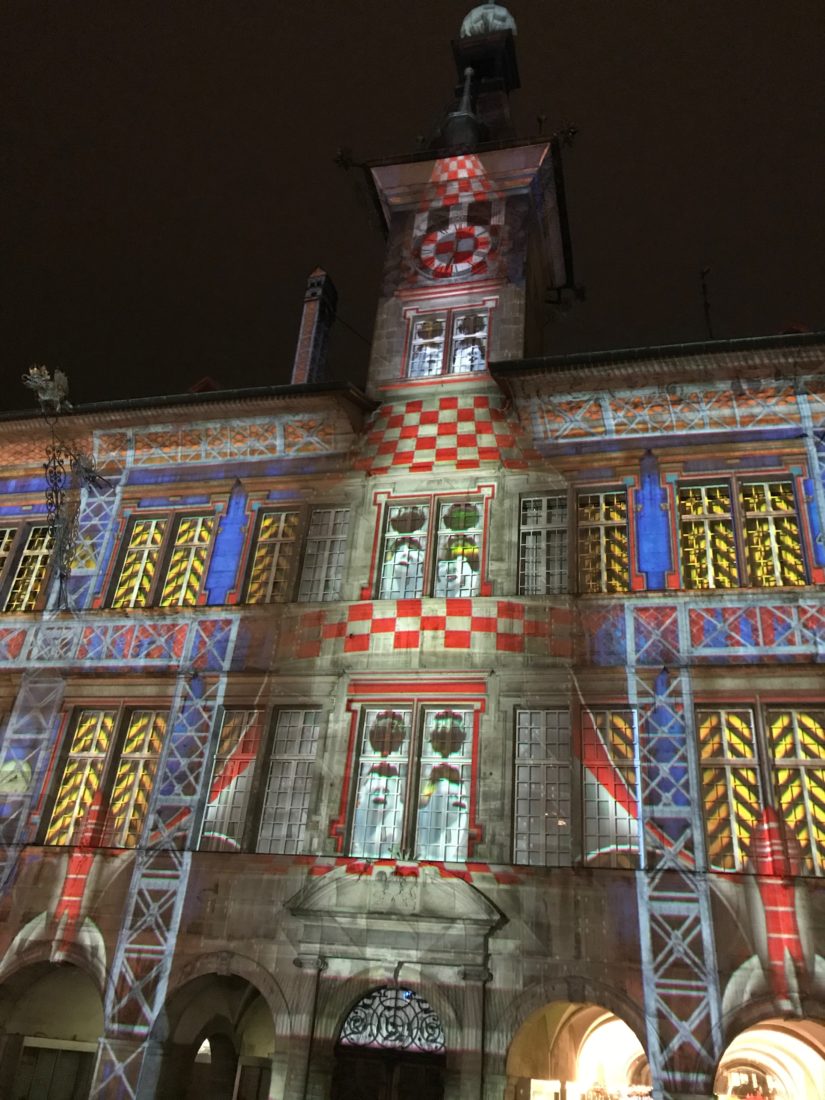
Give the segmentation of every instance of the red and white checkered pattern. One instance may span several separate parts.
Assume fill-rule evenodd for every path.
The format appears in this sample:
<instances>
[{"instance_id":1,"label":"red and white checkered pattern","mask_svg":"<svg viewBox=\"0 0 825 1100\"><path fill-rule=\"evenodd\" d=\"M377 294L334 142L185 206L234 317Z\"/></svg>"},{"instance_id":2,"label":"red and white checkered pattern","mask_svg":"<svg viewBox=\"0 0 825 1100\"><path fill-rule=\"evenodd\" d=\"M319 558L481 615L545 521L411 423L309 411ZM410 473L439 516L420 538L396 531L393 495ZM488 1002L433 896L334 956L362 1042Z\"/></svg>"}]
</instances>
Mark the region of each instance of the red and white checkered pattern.
<instances>
[{"instance_id":1,"label":"red and white checkered pattern","mask_svg":"<svg viewBox=\"0 0 825 1100\"><path fill-rule=\"evenodd\" d=\"M361 452L355 460L356 468L369 470L373 475L403 469L413 472L429 472L441 464L450 464L457 470L478 468L485 462L501 463L508 468L526 468L529 459L537 457L531 448L522 446L521 431L505 414L498 399L487 395L456 396L384 405L376 412L372 428L365 437Z\"/></svg>"},{"instance_id":2,"label":"red and white checkered pattern","mask_svg":"<svg viewBox=\"0 0 825 1100\"><path fill-rule=\"evenodd\" d=\"M564 608L532 607L513 600L455 598L442 600L417 598L402 600L366 600L343 607L304 612L299 617L295 628L282 638L283 656L295 659L333 657L344 654L373 654L422 649L473 651L477 653L570 657L572 652L572 614Z\"/></svg>"},{"instance_id":3,"label":"red and white checkered pattern","mask_svg":"<svg viewBox=\"0 0 825 1100\"><path fill-rule=\"evenodd\" d=\"M488 227L470 226L452 226L446 229L431 232L424 237L420 247L420 265L435 278L452 277L458 275L475 275L487 272L487 257L493 247L493 236Z\"/></svg>"},{"instance_id":4,"label":"red and white checkered pattern","mask_svg":"<svg viewBox=\"0 0 825 1100\"><path fill-rule=\"evenodd\" d=\"M463 202L474 202L489 201L498 196L486 175L480 159L474 153L438 159L435 163L426 196L422 202L422 209L427 209L433 206L448 206Z\"/></svg>"}]
</instances>

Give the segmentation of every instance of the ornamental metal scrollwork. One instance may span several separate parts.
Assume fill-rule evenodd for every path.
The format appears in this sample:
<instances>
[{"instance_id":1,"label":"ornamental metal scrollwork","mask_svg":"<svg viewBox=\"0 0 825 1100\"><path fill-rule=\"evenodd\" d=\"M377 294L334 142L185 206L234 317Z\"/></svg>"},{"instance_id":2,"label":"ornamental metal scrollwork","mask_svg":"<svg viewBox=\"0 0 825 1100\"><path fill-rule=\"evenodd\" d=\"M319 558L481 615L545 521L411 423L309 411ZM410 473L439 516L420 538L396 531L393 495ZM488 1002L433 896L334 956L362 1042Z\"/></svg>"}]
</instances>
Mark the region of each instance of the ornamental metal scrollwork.
<instances>
[{"instance_id":1,"label":"ornamental metal scrollwork","mask_svg":"<svg viewBox=\"0 0 825 1100\"><path fill-rule=\"evenodd\" d=\"M445 1046L444 1032L439 1017L422 997L410 989L395 987L384 987L375 990L360 1000L349 1013L341 1029L339 1040L341 1045L403 1050L414 1052L441 1053Z\"/></svg>"}]
</instances>

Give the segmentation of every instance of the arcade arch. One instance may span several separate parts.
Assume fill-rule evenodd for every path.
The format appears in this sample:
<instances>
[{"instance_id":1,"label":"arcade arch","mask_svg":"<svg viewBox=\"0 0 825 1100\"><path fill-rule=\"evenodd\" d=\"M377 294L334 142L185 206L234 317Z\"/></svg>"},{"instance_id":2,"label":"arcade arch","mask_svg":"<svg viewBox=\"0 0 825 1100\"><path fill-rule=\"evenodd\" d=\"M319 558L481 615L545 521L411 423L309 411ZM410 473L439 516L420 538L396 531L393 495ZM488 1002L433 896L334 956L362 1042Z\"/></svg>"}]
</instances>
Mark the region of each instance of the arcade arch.
<instances>
[{"instance_id":1,"label":"arcade arch","mask_svg":"<svg viewBox=\"0 0 825 1100\"><path fill-rule=\"evenodd\" d=\"M271 1009L258 989L244 978L237 975L206 974L188 982L169 997L164 1016L165 1034L154 1096L159 1100L265 1100L272 1093L276 1038Z\"/></svg>"},{"instance_id":2,"label":"arcade arch","mask_svg":"<svg viewBox=\"0 0 825 1100\"><path fill-rule=\"evenodd\" d=\"M593 1097L609 1096L614 1100L649 1096L652 1092L649 1068L643 1046L631 1028L614 1014L601 1006L557 1001L543 1006L532 1013L524 1022L511 1043L506 1060L507 1100L589 1100Z\"/></svg>"},{"instance_id":3,"label":"arcade arch","mask_svg":"<svg viewBox=\"0 0 825 1100\"><path fill-rule=\"evenodd\" d=\"M86 1100L91 1086L98 1042L103 1030L103 1005L97 985L90 976L76 966L43 962L21 969L3 984L0 1017L2 1028L2 1046L0 1050L0 1081L12 1082L9 1094L15 1100Z\"/></svg>"},{"instance_id":4,"label":"arcade arch","mask_svg":"<svg viewBox=\"0 0 825 1100\"><path fill-rule=\"evenodd\" d=\"M755 1100L799 1100L803 1098L825 1097L825 1025L814 1021L777 1020L764 1021L748 1028L733 1039L721 1059L714 1085L714 1093L721 1100L737 1100L743 1096Z\"/></svg>"}]
</instances>

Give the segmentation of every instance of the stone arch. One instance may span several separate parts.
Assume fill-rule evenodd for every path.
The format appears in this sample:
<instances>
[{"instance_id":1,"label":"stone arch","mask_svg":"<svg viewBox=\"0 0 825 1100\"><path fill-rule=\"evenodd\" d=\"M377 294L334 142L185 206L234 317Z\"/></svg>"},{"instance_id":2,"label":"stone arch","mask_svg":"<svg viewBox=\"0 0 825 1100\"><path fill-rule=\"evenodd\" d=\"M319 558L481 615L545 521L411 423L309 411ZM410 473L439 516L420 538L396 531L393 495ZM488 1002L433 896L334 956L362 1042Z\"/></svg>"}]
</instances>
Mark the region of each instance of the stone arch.
<instances>
[{"instance_id":1,"label":"stone arch","mask_svg":"<svg viewBox=\"0 0 825 1100\"><path fill-rule=\"evenodd\" d=\"M73 1091L66 1095L87 1095L91 1084L98 1042L103 1033L104 1013L101 991L95 974L86 967L63 963L52 963L43 958L36 962L18 966L6 975L0 988L0 1080L10 1084L23 1095L28 1095L28 1081L46 1079ZM51 1094L49 1086L40 1086L42 1100L48 1100Z\"/></svg>"},{"instance_id":2,"label":"stone arch","mask_svg":"<svg viewBox=\"0 0 825 1100\"><path fill-rule=\"evenodd\" d=\"M251 959L230 952L201 957L179 971L167 994L162 1012L158 1014L151 1036L160 1055L143 1073L139 1096L194 1098L205 1096L230 1099L238 1088L259 1094L283 1095L291 1034L290 1015L283 993L272 976Z\"/></svg>"},{"instance_id":3,"label":"stone arch","mask_svg":"<svg viewBox=\"0 0 825 1100\"><path fill-rule=\"evenodd\" d=\"M777 1100L795 1100L803 1096L825 1096L825 1018L815 1019L778 1018L774 1014L740 1030L728 1042L719 1061L712 1090L722 1098L748 1095L774 1095Z\"/></svg>"}]
</instances>

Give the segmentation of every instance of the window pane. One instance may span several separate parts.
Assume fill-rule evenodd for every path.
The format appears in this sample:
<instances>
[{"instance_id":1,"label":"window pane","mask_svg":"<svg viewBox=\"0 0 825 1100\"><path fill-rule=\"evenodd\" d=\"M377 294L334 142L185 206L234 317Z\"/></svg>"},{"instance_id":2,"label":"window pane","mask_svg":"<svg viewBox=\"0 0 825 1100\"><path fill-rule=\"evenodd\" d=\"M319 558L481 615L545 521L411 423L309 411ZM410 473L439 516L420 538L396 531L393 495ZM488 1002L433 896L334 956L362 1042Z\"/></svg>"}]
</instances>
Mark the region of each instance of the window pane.
<instances>
[{"instance_id":1,"label":"window pane","mask_svg":"<svg viewBox=\"0 0 825 1100\"><path fill-rule=\"evenodd\" d=\"M246 599L248 603L263 603L281 601L287 598L290 568L295 550L299 518L298 511L274 511L265 513L261 516L254 556L248 582Z\"/></svg>"},{"instance_id":2,"label":"window pane","mask_svg":"<svg viewBox=\"0 0 825 1100\"><path fill-rule=\"evenodd\" d=\"M430 316L413 321L409 358L408 377L419 378L441 375L443 368L444 348L446 333L446 320L444 316Z\"/></svg>"},{"instance_id":3,"label":"window pane","mask_svg":"<svg viewBox=\"0 0 825 1100\"><path fill-rule=\"evenodd\" d=\"M801 857L806 874L825 875L825 745L825 710L809 708L805 710L775 709L767 712L768 737L773 757L773 785L781 816L791 836L798 846L795 853L791 845L791 859Z\"/></svg>"},{"instance_id":4,"label":"window pane","mask_svg":"<svg viewBox=\"0 0 825 1100\"><path fill-rule=\"evenodd\" d=\"M163 588L159 602L160 606L194 606L201 589L214 522L214 516L191 516L178 519L174 542Z\"/></svg>"},{"instance_id":5,"label":"window pane","mask_svg":"<svg viewBox=\"0 0 825 1100\"><path fill-rule=\"evenodd\" d=\"M477 594L479 586L482 528L482 505L468 500L439 504L434 593L436 597L469 597Z\"/></svg>"},{"instance_id":6,"label":"window pane","mask_svg":"<svg viewBox=\"0 0 825 1100\"><path fill-rule=\"evenodd\" d=\"M321 712L317 710L283 710L278 713L274 735L273 748L266 780L260 823L257 850L263 852L294 854L302 852L309 811L313 762L315 757L320 727Z\"/></svg>"},{"instance_id":7,"label":"window pane","mask_svg":"<svg viewBox=\"0 0 825 1100\"><path fill-rule=\"evenodd\" d=\"M425 505L388 506L387 510L379 591L379 598L397 599L420 597L423 593L425 564L428 534L429 508Z\"/></svg>"},{"instance_id":8,"label":"window pane","mask_svg":"<svg viewBox=\"0 0 825 1100\"><path fill-rule=\"evenodd\" d=\"M45 577L53 541L51 533L47 526L37 526L30 529L20 560L17 565L13 581L6 601L5 610L16 612L33 610Z\"/></svg>"},{"instance_id":9,"label":"window pane","mask_svg":"<svg viewBox=\"0 0 825 1100\"><path fill-rule=\"evenodd\" d=\"M578 499L578 555L579 585L581 593L608 593L629 591L627 507L626 492L598 492L581 494Z\"/></svg>"},{"instance_id":10,"label":"window pane","mask_svg":"<svg viewBox=\"0 0 825 1100\"><path fill-rule=\"evenodd\" d=\"M557 495L525 498L521 500L519 563L519 595L539 595L567 592L567 499L565 495Z\"/></svg>"},{"instance_id":11,"label":"window pane","mask_svg":"<svg viewBox=\"0 0 825 1100\"><path fill-rule=\"evenodd\" d=\"M636 867L638 805L634 761L635 722L632 711L586 711L582 716L583 746L584 847L586 860L597 860L603 865L622 867Z\"/></svg>"},{"instance_id":12,"label":"window pane","mask_svg":"<svg viewBox=\"0 0 825 1100\"><path fill-rule=\"evenodd\" d=\"M110 799L111 843L118 847L135 847L139 842L148 807L166 729L166 715L155 711L134 711L129 719Z\"/></svg>"},{"instance_id":13,"label":"window pane","mask_svg":"<svg viewBox=\"0 0 825 1100\"><path fill-rule=\"evenodd\" d=\"M350 514L349 509L314 509L311 516L298 595L300 601L330 601L338 598L343 571L344 559Z\"/></svg>"},{"instance_id":14,"label":"window pane","mask_svg":"<svg viewBox=\"0 0 825 1100\"><path fill-rule=\"evenodd\" d=\"M99 840L102 822L101 785L107 754L111 746L116 713L112 711L82 710L77 718L74 734L45 839L45 844L71 844L80 842L85 820L94 805L94 820L88 823L95 831L95 836L87 838L90 844Z\"/></svg>"},{"instance_id":15,"label":"window pane","mask_svg":"<svg viewBox=\"0 0 825 1100\"><path fill-rule=\"evenodd\" d=\"M800 533L795 508L795 500L792 482L754 482L743 485L740 494L743 521L749 585L769 587L791 585L805 585L806 579Z\"/></svg>"},{"instance_id":16,"label":"window pane","mask_svg":"<svg viewBox=\"0 0 825 1100\"><path fill-rule=\"evenodd\" d=\"M113 608L132 607L143 607L147 605L167 522L165 518L136 519L130 528L129 540L120 575L116 585L111 604Z\"/></svg>"},{"instance_id":17,"label":"window pane","mask_svg":"<svg viewBox=\"0 0 825 1100\"><path fill-rule=\"evenodd\" d=\"M453 317L452 340L450 356L450 372L454 374L472 373L485 370L487 358L487 342L488 314L486 310L466 313L457 313Z\"/></svg>"},{"instance_id":18,"label":"window pane","mask_svg":"<svg viewBox=\"0 0 825 1100\"><path fill-rule=\"evenodd\" d=\"M5 568L17 533L15 528L0 528L0 573Z\"/></svg>"},{"instance_id":19,"label":"window pane","mask_svg":"<svg viewBox=\"0 0 825 1100\"><path fill-rule=\"evenodd\" d=\"M359 759L356 797L350 851L355 857L384 858L400 855L410 748L411 716L410 709L384 710L369 708L364 711L361 754Z\"/></svg>"},{"instance_id":20,"label":"window pane","mask_svg":"<svg viewBox=\"0 0 825 1100\"><path fill-rule=\"evenodd\" d=\"M694 589L732 588L739 585L730 491L728 484L680 487L679 494L681 558L684 587Z\"/></svg>"},{"instance_id":21,"label":"window pane","mask_svg":"<svg viewBox=\"0 0 825 1100\"><path fill-rule=\"evenodd\" d=\"M761 802L754 736L754 721L752 712L746 709L732 710L697 710L697 720L702 788L709 863L715 870L740 871L746 869L750 847L750 837L761 812Z\"/></svg>"},{"instance_id":22,"label":"window pane","mask_svg":"<svg viewBox=\"0 0 825 1100\"><path fill-rule=\"evenodd\" d=\"M514 861L518 863L551 866L569 865L571 858L571 798L570 721L567 709L519 710L516 717L516 744L514 830Z\"/></svg>"},{"instance_id":23,"label":"window pane","mask_svg":"<svg viewBox=\"0 0 825 1100\"><path fill-rule=\"evenodd\" d=\"M254 769L261 742L261 712L254 710L227 710L224 714L202 830L200 848L211 850L238 850L242 842Z\"/></svg>"},{"instance_id":24,"label":"window pane","mask_svg":"<svg viewBox=\"0 0 825 1100\"><path fill-rule=\"evenodd\" d=\"M467 859L473 723L473 710L424 708L415 853L417 859L458 861Z\"/></svg>"}]
</instances>

